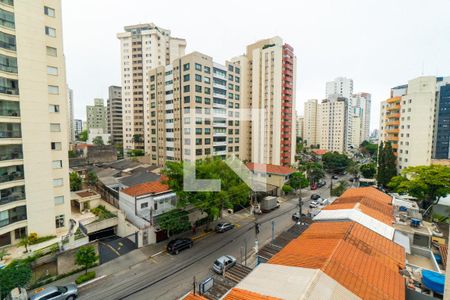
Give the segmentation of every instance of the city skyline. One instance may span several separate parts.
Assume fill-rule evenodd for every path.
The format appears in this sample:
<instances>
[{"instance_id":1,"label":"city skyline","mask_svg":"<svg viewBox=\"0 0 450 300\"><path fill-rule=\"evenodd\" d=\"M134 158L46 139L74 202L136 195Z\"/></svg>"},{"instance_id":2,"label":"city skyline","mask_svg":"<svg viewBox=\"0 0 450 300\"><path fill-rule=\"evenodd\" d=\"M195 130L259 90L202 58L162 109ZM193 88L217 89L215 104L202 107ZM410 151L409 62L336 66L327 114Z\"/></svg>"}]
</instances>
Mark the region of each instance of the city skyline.
<instances>
[{"instance_id":1,"label":"city skyline","mask_svg":"<svg viewBox=\"0 0 450 300\"><path fill-rule=\"evenodd\" d=\"M283 13L287 14L270 22L276 26L267 26L266 21L273 14L278 16L284 6L271 7L258 2L257 16L250 25L243 21L247 6L252 7L254 3L241 4L242 10L231 9L238 3L230 2L223 9L223 16L233 15L232 22L217 23L206 29L207 18L195 18L186 23L184 12L196 13L179 1L176 12L164 3L155 3L150 6L138 1L130 1L125 4L111 1L97 1L89 11L83 11L83 23L76 22L84 5L67 2L63 4L66 55L69 85L75 90L75 118L84 118L84 106L96 97L107 98L108 86L120 84L120 44L115 35L126 25L151 22L170 30L173 36L185 38L187 42L186 53L200 51L212 55L216 61L223 62L227 59L241 54L245 45L270 36L278 35L291 44L298 55L297 111L303 115L303 103L310 98L325 99L325 83L341 75L354 80L355 90L373 94L371 130L379 127L379 103L387 99L391 88L419 75L447 75L444 70L450 69L450 62L445 62L444 53L450 48L450 44L445 38L449 33L447 28L442 27L446 3L442 1L434 7L427 7L417 1L392 4L371 2L361 5L354 1L347 1L337 4L327 1L295 7ZM209 8L200 8L197 13L213 17ZM107 3L109 14L104 16L98 13ZM380 12L389 22L380 21L380 14L375 12ZM228 31L239 32L239 35L227 35ZM341 18L345 12L350 18ZM405 51L401 49L415 49L415 51ZM92 60L86 59L88 52ZM91 80L91 76L96 78L95 82Z\"/></svg>"}]
</instances>

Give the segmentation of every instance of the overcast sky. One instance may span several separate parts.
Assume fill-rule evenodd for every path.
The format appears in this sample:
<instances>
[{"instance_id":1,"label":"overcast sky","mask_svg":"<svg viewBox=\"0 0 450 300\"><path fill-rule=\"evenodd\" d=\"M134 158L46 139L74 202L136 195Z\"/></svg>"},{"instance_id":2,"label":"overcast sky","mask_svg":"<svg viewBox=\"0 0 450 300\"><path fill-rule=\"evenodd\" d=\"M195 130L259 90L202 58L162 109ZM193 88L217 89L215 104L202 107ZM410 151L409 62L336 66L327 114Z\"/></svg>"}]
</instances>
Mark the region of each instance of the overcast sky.
<instances>
[{"instance_id":1,"label":"overcast sky","mask_svg":"<svg viewBox=\"0 0 450 300\"><path fill-rule=\"evenodd\" d=\"M93 102L95 97L107 98L107 88L111 85L120 85L120 48L116 34L123 31L123 26L151 22L161 27L171 30L173 36L185 38L187 42L187 52L198 51L212 56L216 62L222 63L227 59L244 53L246 45L261 39L277 35L282 37L285 42L293 46L298 59L297 72L297 111L302 115L304 101L311 98L324 99L325 83L338 76L353 78L355 92L368 92L372 94L372 129L377 128L379 121L379 102L388 98L390 87L406 83L410 79L422 75L450 75L450 1L446 0L299 0L294 1L274 0L229 0L225 1L199 0L63 0L64 43L67 66L68 84L74 91L75 117L85 120L85 106Z\"/></svg>"}]
</instances>

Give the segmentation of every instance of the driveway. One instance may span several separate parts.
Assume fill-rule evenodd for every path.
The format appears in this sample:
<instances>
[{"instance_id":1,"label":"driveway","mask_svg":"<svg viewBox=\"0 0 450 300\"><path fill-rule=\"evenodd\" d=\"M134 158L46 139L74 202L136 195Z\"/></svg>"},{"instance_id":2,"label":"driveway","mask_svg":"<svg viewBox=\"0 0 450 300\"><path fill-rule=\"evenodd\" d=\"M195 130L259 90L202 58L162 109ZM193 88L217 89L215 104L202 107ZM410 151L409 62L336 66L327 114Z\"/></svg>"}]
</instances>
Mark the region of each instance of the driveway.
<instances>
[{"instance_id":1,"label":"driveway","mask_svg":"<svg viewBox=\"0 0 450 300\"><path fill-rule=\"evenodd\" d=\"M102 264L112 260L120 256L128 253L137 248L135 244L131 240L127 238L121 238L117 236L113 236L99 240L99 248L100 264Z\"/></svg>"}]
</instances>

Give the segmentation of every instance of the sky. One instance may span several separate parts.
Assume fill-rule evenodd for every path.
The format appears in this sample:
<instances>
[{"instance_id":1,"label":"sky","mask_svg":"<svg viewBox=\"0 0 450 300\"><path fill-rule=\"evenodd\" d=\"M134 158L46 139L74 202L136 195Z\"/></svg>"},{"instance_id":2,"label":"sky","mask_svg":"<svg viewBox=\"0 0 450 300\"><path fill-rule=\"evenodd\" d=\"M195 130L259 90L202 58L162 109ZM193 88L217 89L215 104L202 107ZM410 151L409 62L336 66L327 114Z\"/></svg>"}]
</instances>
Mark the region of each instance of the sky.
<instances>
[{"instance_id":1,"label":"sky","mask_svg":"<svg viewBox=\"0 0 450 300\"><path fill-rule=\"evenodd\" d=\"M300 0L229 0L225 1L201 0L63 0L64 47L66 59L68 84L74 91L75 118L85 119L85 106L92 104L94 98L107 98L108 86L121 84L120 61L120 44L115 34L123 31L123 26L151 22L160 27L171 30L173 36L187 39L186 53L198 51L213 57L214 61L221 63L235 56L243 54L247 45L264 38L279 36L294 48L297 59L297 77L296 106L299 115L303 113L304 101L308 99L323 99L325 95L325 83L341 75L354 80L354 92L367 92L372 94L371 130L379 127L379 103L389 97L390 88L404 83L420 75L450 76L450 0L316 0L312 1Z\"/></svg>"}]
</instances>

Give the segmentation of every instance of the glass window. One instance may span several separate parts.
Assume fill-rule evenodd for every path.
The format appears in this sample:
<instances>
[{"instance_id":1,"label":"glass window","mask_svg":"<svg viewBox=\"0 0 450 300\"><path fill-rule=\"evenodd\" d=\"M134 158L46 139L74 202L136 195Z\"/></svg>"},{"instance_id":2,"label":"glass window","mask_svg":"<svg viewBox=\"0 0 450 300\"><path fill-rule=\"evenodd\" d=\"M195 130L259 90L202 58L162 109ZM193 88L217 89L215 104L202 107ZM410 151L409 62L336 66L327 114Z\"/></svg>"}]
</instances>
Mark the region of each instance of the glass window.
<instances>
[{"instance_id":1,"label":"glass window","mask_svg":"<svg viewBox=\"0 0 450 300\"><path fill-rule=\"evenodd\" d=\"M59 142L51 142L51 150L55 150L57 151L61 150L61 143Z\"/></svg>"},{"instance_id":2,"label":"glass window","mask_svg":"<svg viewBox=\"0 0 450 300\"><path fill-rule=\"evenodd\" d=\"M64 204L64 196L56 196L55 198L54 196L54 201L55 205L59 205Z\"/></svg>"},{"instance_id":3,"label":"glass window","mask_svg":"<svg viewBox=\"0 0 450 300\"><path fill-rule=\"evenodd\" d=\"M44 9L45 16L46 15L50 17L55 17L55 10L52 8L45 6Z\"/></svg>"},{"instance_id":4,"label":"glass window","mask_svg":"<svg viewBox=\"0 0 450 300\"><path fill-rule=\"evenodd\" d=\"M57 55L57 50L56 48L47 46L46 48L47 50L47 54L48 56L52 56L56 57Z\"/></svg>"},{"instance_id":5,"label":"glass window","mask_svg":"<svg viewBox=\"0 0 450 300\"><path fill-rule=\"evenodd\" d=\"M0 0L0 2L11 6L14 6L14 0Z\"/></svg>"},{"instance_id":6,"label":"glass window","mask_svg":"<svg viewBox=\"0 0 450 300\"><path fill-rule=\"evenodd\" d=\"M48 36L52 37L56 37L56 29L55 29L51 27L46 26L45 29L45 34Z\"/></svg>"},{"instance_id":7,"label":"glass window","mask_svg":"<svg viewBox=\"0 0 450 300\"><path fill-rule=\"evenodd\" d=\"M204 98L204 103L206 104L210 104L211 103L211 99L209 98Z\"/></svg>"},{"instance_id":8,"label":"glass window","mask_svg":"<svg viewBox=\"0 0 450 300\"><path fill-rule=\"evenodd\" d=\"M190 103L190 96L185 96L184 99L184 103Z\"/></svg>"},{"instance_id":9,"label":"glass window","mask_svg":"<svg viewBox=\"0 0 450 300\"><path fill-rule=\"evenodd\" d=\"M48 75L52 75L57 76L58 74L58 68L56 67L51 66L47 66L47 73Z\"/></svg>"},{"instance_id":10,"label":"glass window","mask_svg":"<svg viewBox=\"0 0 450 300\"><path fill-rule=\"evenodd\" d=\"M53 187L58 187L63 186L63 178L56 178L58 179L53 179Z\"/></svg>"},{"instance_id":11,"label":"glass window","mask_svg":"<svg viewBox=\"0 0 450 300\"><path fill-rule=\"evenodd\" d=\"M190 92L190 87L191 86L187 85L183 87L183 92Z\"/></svg>"},{"instance_id":12,"label":"glass window","mask_svg":"<svg viewBox=\"0 0 450 300\"><path fill-rule=\"evenodd\" d=\"M0 31L0 47L5 49L15 51L16 49L16 39L14 35L8 34Z\"/></svg>"},{"instance_id":13,"label":"glass window","mask_svg":"<svg viewBox=\"0 0 450 300\"><path fill-rule=\"evenodd\" d=\"M200 71L202 70L202 65L197 63L195 63L195 70Z\"/></svg>"},{"instance_id":14,"label":"glass window","mask_svg":"<svg viewBox=\"0 0 450 300\"><path fill-rule=\"evenodd\" d=\"M190 80L190 74L186 74L183 76L183 80L186 82Z\"/></svg>"},{"instance_id":15,"label":"glass window","mask_svg":"<svg viewBox=\"0 0 450 300\"><path fill-rule=\"evenodd\" d=\"M202 82L202 76L198 74L195 74L195 80L198 82Z\"/></svg>"},{"instance_id":16,"label":"glass window","mask_svg":"<svg viewBox=\"0 0 450 300\"><path fill-rule=\"evenodd\" d=\"M48 92L49 94L58 95L59 93L59 87L57 86L49 85L48 88Z\"/></svg>"},{"instance_id":17,"label":"glass window","mask_svg":"<svg viewBox=\"0 0 450 300\"><path fill-rule=\"evenodd\" d=\"M210 67L206 66L204 66L204 72L208 74L210 74L211 70L210 71Z\"/></svg>"},{"instance_id":18,"label":"glass window","mask_svg":"<svg viewBox=\"0 0 450 300\"><path fill-rule=\"evenodd\" d=\"M52 163L52 168L54 169L58 169L62 168L62 160L54 160Z\"/></svg>"},{"instance_id":19,"label":"glass window","mask_svg":"<svg viewBox=\"0 0 450 300\"><path fill-rule=\"evenodd\" d=\"M17 58L4 55L0 55L0 70L11 73L17 73Z\"/></svg>"},{"instance_id":20,"label":"glass window","mask_svg":"<svg viewBox=\"0 0 450 300\"><path fill-rule=\"evenodd\" d=\"M195 102L198 103L202 103L202 98L200 96L196 96L195 98Z\"/></svg>"},{"instance_id":21,"label":"glass window","mask_svg":"<svg viewBox=\"0 0 450 300\"><path fill-rule=\"evenodd\" d=\"M16 117L20 116L20 103L17 101L12 101L0 100L0 116L5 116Z\"/></svg>"},{"instance_id":22,"label":"glass window","mask_svg":"<svg viewBox=\"0 0 450 300\"><path fill-rule=\"evenodd\" d=\"M15 26L14 13L1 9L0 10L0 26L11 28L15 29Z\"/></svg>"},{"instance_id":23,"label":"glass window","mask_svg":"<svg viewBox=\"0 0 450 300\"><path fill-rule=\"evenodd\" d=\"M55 217L55 220L56 228L61 228L65 226L65 219L64 215L59 215Z\"/></svg>"},{"instance_id":24,"label":"glass window","mask_svg":"<svg viewBox=\"0 0 450 300\"><path fill-rule=\"evenodd\" d=\"M60 107L61 106L57 105L50 104L49 107L49 112L54 113L58 113L60 111Z\"/></svg>"},{"instance_id":25,"label":"glass window","mask_svg":"<svg viewBox=\"0 0 450 300\"><path fill-rule=\"evenodd\" d=\"M195 86L195 91L201 93L202 91L202 87L198 85Z\"/></svg>"},{"instance_id":26,"label":"glass window","mask_svg":"<svg viewBox=\"0 0 450 300\"><path fill-rule=\"evenodd\" d=\"M50 126L50 131L53 132L61 132L61 127L59 123L51 123Z\"/></svg>"},{"instance_id":27,"label":"glass window","mask_svg":"<svg viewBox=\"0 0 450 300\"><path fill-rule=\"evenodd\" d=\"M204 83L210 84L209 83L211 82L210 78L205 76L204 79Z\"/></svg>"},{"instance_id":28,"label":"glass window","mask_svg":"<svg viewBox=\"0 0 450 300\"><path fill-rule=\"evenodd\" d=\"M205 89L204 93L205 91L205 94L210 94L211 93L211 89L209 87L205 87L204 91Z\"/></svg>"},{"instance_id":29,"label":"glass window","mask_svg":"<svg viewBox=\"0 0 450 300\"><path fill-rule=\"evenodd\" d=\"M12 95L17 95L19 94L18 83L18 82L19 81L6 78L0 77L0 93L2 93Z\"/></svg>"},{"instance_id":30,"label":"glass window","mask_svg":"<svg viewBox=\"0 0 450 300\"><path fill-rule=\"evenodd\" d=\"M183 70L186 71L190 69L190 65L191 64L187 63L183 65Z\"/></svg>"}]
</instances>

